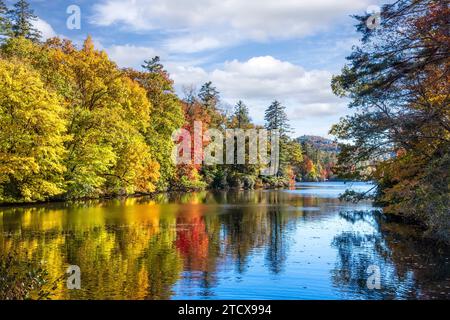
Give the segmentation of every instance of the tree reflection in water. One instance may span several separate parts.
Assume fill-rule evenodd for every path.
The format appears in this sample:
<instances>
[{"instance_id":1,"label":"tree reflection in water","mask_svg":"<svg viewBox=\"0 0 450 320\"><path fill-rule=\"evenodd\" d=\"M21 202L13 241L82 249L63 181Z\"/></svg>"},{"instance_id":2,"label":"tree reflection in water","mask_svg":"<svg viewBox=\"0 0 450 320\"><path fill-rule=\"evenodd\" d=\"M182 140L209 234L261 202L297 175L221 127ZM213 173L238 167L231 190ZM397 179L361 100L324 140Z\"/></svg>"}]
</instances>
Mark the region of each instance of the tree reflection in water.
<instances>
[{"instance_id":1,"label":"tree reflection in water","mask_svg":"<svg viewBox=\"0 0 450 320\"><path fill-rule=\"evenodd\" d=\"M343 232L335 237L332 245L337 248L338 256L332 275L334 285L344 293L354 296L356 292L362 299L418 299L449 298L450 271L448 260L450 252L445 246L432 248L430 244L424 245L422 240L418 239L418 232L414 228L383 221L381 213L369 211L340 212L340 217L353 224L362 222L373 227L373 232L369 234L363 234L356 232ZM381 290L368 289L367 283L369 266L378 266L381 271Z\"/></svg>"},{"instance_id":2,"label":"tree reflection in water","mask_svg":"<svg viewBox=\"0 0 450 320\"><path fill-rule=\"evenodd\" d=\"M148 198L43 205L34 207L6 208L0 210L0 252L17 252L22 260L42 262L53 280L62 275L69 264L79 265L82 271L82 290L67 290L64 282L59 283L54 298L62 299L167 299L176 297L201 298L241 297L247 293L257 295L262 287L271 294L263 297L283 298L322 297L322 290L310 294L299 284L311 277L311 284L327 291L327 297L381 299L379 298L450 297L448 251L413 240L416 232L392 223L383 223L379 216L366 211L337 214L343 205L335 198L296 194L295 191L280 191L208 192L164 195ZM382 290L367 290L367 267L378 264L382 271ZM309 252L318 256L313 262L303 251L317 244L322 246ZM323 268L324 278L313 277ZM322 253L330 260L320 261ZM336 226L343 226L343 230L337 231ZM315 243L310 234L319 239ZM315 267L322 268L316 272Z\"/></svg>"}]
</instances>

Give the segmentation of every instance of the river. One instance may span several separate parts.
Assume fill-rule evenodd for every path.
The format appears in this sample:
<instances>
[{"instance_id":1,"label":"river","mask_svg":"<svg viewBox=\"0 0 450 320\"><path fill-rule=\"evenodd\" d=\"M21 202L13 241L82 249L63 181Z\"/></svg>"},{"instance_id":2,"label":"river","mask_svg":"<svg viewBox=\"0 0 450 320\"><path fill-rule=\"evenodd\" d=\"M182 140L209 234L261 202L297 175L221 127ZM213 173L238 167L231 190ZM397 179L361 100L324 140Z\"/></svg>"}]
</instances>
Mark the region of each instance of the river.
<instances>
[{"instance_id":1,"label":"river","mask_svg":"<svg viewBox=\"0 0 450 320\"><path fill-rule=\"evenodd\" d=\"M161 195L150 198L133 198L113 200L46 204L29 207L0 208L0 251L12 252L20 258L42 265L48 272L50 279L56 279L64 274L69 265L80 266L81 290L68 290L64 280L60 280L52 298L57 299L419 299L450 298L450 250L422 242L415 227L385 222L380 214L376 213L369 201L356 204L340 202L338 196L347 188L367 190L370 184L329 182L325 183L301 183L291 190L232 191ZM379 270L379 289L370 286L373 280Z\"/></svg>"}]
</instances>

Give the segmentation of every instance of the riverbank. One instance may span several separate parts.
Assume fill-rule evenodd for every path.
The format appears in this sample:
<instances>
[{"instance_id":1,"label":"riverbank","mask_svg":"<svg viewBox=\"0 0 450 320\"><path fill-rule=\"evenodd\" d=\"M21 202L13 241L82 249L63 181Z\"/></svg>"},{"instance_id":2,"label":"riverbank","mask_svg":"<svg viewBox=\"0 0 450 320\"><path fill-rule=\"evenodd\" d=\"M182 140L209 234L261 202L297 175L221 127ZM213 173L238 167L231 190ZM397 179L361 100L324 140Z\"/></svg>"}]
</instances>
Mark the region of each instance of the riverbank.
<instances>
[{"instance_id":1,"label":"riverbank","mask_svg":"<svg viewBox=\"0 0 450 320\"><path fill-rule=\"evenodd\" d=\"M87 196L76 198L67 198L57 197L51 198L45 201L21 202L6 202L0 203L0 207L29 206L36 204L45 204L67 202L73 202L97 200L122 199L132 198L149 197L170 193L186 193L190 192L213 191L236 190L234 191L249 190L276 190L284 188L293 187L289 182L283 181L279 182L258 184L254 185L250 188L229 186L221 188L215 187L191 188L182 188L151 192L152 193L145 193L141 192L130 194L114 194L98 195L91 197Z\"/></svg>"},{"instance_id":2,"label":"riverbank","mask_svg":"<svg viewBox=\"0 0 450 320\"><path fill-rule=\"evenodd\" d=\"M234 187L230 186L222 188L207 187L205 188L186 188L174 189L163 191L158 191L150 193L137 193L126 195L128 194L119 194L99 195L94 197L66 198L54 198L44 201L22 202L8 202L0 203L0 208L40 205L55 203L72 202L87 201L98 200L123 199L132 198L149 197L156 196L161 194L174 193L201 192L202 191L225 191L230 190L234 191L255 190L277 190L285 188L294 188L299 183L322 183L327 182L346 183L350 184L353 182L361 182L359 181L330 180L321 182L313 181L308 181L296 182L293 186L290 182L286 181L278 183L267 183L254 185L254 188Z\"/></svg>"},{"instance_id":3,"label":"riverbank","mask_svg":"<svg viewBox=\"0 0 450 320\"><path fill-rule=\"evenodd\" d=\"M108 195L93 197L86 197L75 199L52 199L47 201L23 203L6 203L0 204L0 209L16 208L30 208L38 206L41 207L55 203L65 203L67 204L88 202L99 203L103 201L114 200L124 201L128 199L151 199L163 195L181 195L196 192L222 192L226 191L237 192L242 191L273 190L294 189L301 185L305 187L309 185L313 186L321 184L331 186L334 184L342 186L347 186L344 190L340 190L341 193L332 195L340 198L344 192L349 190L355 194L368 192L368 190L354 187L355 183L365 185L365 183L360 181L353 181L333 180L325 182L312 182L310 181L298 182L294 185L287 182L276 184L263 184L254 185L253 188L236 187L214 188L183 189L166 191L161 191L150 193L137 193L129 195ZM417 229L421 239L428 242L432 242L446 246L450 246L450 233L446 236L438 235L428 232L426 225L421 221L407 215L400 215L383 213L383 219L387 222L399 223L404 225L413 227ZM383 205L373 201L372 205L383 212ZM341 199L343 202L348 201L353 202L347 196Z\"/></svg>"},{"instance_id":4,"label":"riverbank","mask_svg":"<svg viewBox=\"0 0 450 320\"><path fill-rule=\"evenodd\" d=\"M109 201L116 200L123 202L129 200L150 200L155 199L160 196L170 198L181 197L188 194L206 192L210 193L231 192L243 192L272 191L295 190L300 186L309 190L311 186L314 187L318 185L328 185L331 189L333 185L342 186L346 187L339 190L339 193L331 192L328 195L338 198L342 195L343 191L350 190L358 192L367 191L365 188L358 188L357 185L360 184L366 187L366 183L358 181L344 181L334 180L326 182L298 182L293 186L286 187L286 185L275 186L277 187L266 185L267 186L250 189L228 187L221 189L217 188L182 190L178 190L162 191L150 193L138 193L130 195L108 195L90 198L86 197L77 199L54 199L47 201L27 203L6 203L0 204L0 210L5 210L17 208L41 208L54 205L63 204L69 206L73 204L98 204ZM445 246L450 246L450 241L446 238L438 238L433 235L426 232L426 227L420 221L406 218L400 215L391 215L382 213L380 217L387 223L394 223L412 227L418 231L416 236L428 242L438 243ZM372 205L383 213L382 207L373 202ZM347 203L343 199L340 203ZM305 195L309 194L304 192Z\"/></svg>"}]
</instances>

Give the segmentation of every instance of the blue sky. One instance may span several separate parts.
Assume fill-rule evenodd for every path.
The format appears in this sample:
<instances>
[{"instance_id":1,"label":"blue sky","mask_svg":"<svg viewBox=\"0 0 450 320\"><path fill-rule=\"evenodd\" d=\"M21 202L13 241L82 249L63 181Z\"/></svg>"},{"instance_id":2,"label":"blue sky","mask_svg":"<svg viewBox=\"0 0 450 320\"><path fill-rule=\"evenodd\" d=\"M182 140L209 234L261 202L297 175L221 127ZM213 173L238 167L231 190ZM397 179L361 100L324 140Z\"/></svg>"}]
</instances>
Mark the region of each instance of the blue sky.
<instances>
[{"instance_id":1,"label":"blue sky","mask_svg":"<svg viewBox=\"0 0 450 320\"><path fill-rule=\"evenodd\" d=\"M308 134L327 136L330 126L349 112L345 100L339 99L332 94L330 87L331 76L338 73L345 63L345 58L351 51L352 46L358 44L359 38L353 27L355 22L349 15L364 13L369 6L384 3L378 0L173 0L32 0L31 5L40 19L35 23L47 38L56 35L72 39L76 43L81 44L88 34L92 36L98 48L107 51L111 58L123 67L139 67L143 60L159 55L175 82L177 90L181 96L184 87L192 86L199 88L205 81L212 81L221 93L222 100L225 107L232 107L240 98L249 106L252 118L262 125L264 110L274 98L280 100L286 107L294 131L293 136ZM81 10L81 30L70 30L65 26L69 15L66 11L69 5L78 5ZM6 1L9 5L15 1Z\"/></svg>"}]
</instances>

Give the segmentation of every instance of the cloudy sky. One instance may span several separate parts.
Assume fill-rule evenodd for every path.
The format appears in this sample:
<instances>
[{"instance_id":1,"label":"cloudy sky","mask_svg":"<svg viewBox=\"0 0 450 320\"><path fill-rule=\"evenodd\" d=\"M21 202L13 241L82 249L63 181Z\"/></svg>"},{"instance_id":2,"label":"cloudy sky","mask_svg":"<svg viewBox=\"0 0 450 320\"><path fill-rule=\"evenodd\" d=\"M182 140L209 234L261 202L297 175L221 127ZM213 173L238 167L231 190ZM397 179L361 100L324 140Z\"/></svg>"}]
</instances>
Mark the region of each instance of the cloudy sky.
<instances>
[{"instance_id":1,"label":"cloudy sky","mask_svg":"<svg viewBox=\"0 0 450 320\"><path fill-rule=\"evenodd\" d=\"M159 55L175 82L177 90L182 96L183 87L192 85L198 88L206 81L212 81L221 93L224 104L233 105L241 98L249 107L253 121L263 124L264 109L275 99L280 100L287 108L289 118L295 131L294 136L309 134L327 136L330 127L348 112L345 101L334 97L330 88L330 80L333 74L338 74L354 44L358 44L359 38L354 29L354 21L349 15L363 13L371 6L387 2L380 0L94 0L31 0L31 4L39 18L36 24L46 37L57 35L69 38L79 44L90 33L99 49L106 50L112 59L122 66L139 68L144 59ZM66 9L71 5L77 5L81 10L81 30L68 30L66 23L69 16ZM10 5L13 1L5 1Z\"/></svg>"}]
</instances>

